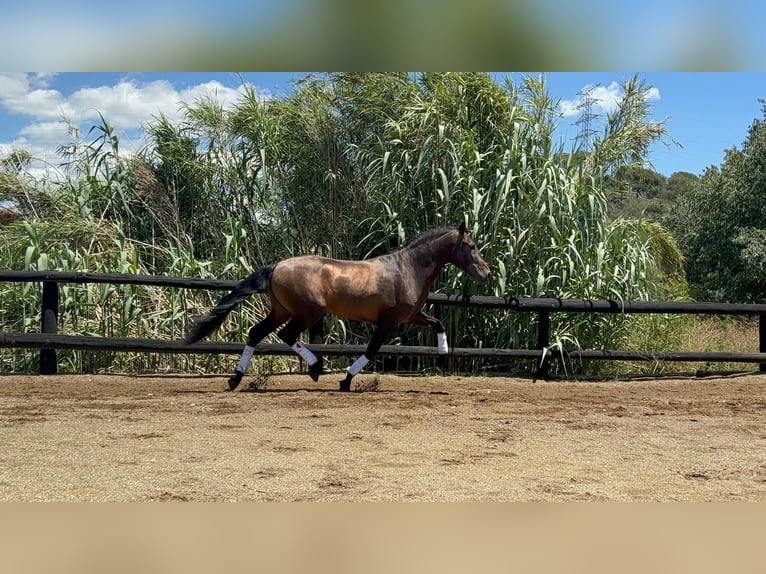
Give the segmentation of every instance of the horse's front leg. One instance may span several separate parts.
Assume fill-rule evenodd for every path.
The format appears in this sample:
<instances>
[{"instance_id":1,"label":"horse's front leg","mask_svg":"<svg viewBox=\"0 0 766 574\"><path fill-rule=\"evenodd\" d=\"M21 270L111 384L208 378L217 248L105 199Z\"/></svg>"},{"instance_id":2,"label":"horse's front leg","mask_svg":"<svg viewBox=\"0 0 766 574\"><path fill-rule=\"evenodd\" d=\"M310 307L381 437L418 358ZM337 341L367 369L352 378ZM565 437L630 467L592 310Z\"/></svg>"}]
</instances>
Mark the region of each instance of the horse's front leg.
<instances>
[{"instance_id":1,"label":"horse's front leg","mask_svg":"<svg viewBox=\"0 0 766 574\"><path fill-rule=\"evenodd\" d=\"M447 342L446 331L442 322L438 319L427 314L421 310L413 316L409 323L413 324L432 327L436 331L437 337L437 344L439 355L435 360L437 367L443 370L448 370L447 354L449 353L449 347Z\"/></svg>"},{"instance_id":2,"label":"horse's front leg","mask_svg":"<svg viewBox=\"0 0 766 574\"><path fill-rule=\"evenodd\" d=\"M394 323L386 322L380 322L377 326L364 354L359 357L347 370L346 377L340 383L340 391L349 392L352 378L362 370L375 356L393 328Z\"/></svg>"},{"instance_id":3,"label":"horse's front leg","mask_svg":"<svg viewBox=\"0 0 766 574\"><path fill-rule=\"evenodd\" d=\"M440 320L425 313L421 310L413 317L410 323L418 325L432 327L436 332L438 349L439 353L443 355L449 352L445 328L443 324Z\"/></svg>"}]
</instances>

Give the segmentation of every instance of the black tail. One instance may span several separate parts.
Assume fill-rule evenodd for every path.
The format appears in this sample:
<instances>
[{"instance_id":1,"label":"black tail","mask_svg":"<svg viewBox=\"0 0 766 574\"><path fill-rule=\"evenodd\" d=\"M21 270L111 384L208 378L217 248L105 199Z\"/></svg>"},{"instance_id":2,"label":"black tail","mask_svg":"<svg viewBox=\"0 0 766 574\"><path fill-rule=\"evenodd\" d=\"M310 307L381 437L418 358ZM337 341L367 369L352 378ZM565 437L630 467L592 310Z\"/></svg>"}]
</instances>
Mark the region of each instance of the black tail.
<instances>
[{"instance_id":1,"label":"black tail","mask_svg":"<svg viewBox=\"0 0 766 574\"><path fill-rule=\"evenodd\" d=\"M258 269L236 286L230 293L223 297L220 301L207 315L196 320L184 339L184 343L188 345L197 342L211 333L222 324L227 315L239 304L255 293L263 293L267 290L274 265L270 265Z\"/></svg>"}]
</instances>

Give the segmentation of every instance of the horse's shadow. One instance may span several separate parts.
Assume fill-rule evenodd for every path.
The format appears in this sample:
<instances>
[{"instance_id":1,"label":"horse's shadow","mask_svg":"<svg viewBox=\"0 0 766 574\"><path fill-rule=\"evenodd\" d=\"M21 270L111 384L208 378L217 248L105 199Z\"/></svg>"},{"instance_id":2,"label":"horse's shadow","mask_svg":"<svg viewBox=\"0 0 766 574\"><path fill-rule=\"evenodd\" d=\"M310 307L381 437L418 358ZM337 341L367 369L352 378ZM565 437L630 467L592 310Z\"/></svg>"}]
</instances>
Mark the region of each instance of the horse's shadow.
<instances>
[{"instance_id":1,"label":"horse's shadow","mask_svg":"<svg viewBox=\"0 0 766 574\"><path fill-rule=\"evenodd\" d=\"M384 394L388 395L405 394L449 395L450 393L446 391L431 391L416 389L398 390L400 389L385 389L377 388L373 389L359 388L353 388L349 391L341 391L333 388L299 387L289 388L263 387L259 388L248 386L239 390L231 391L226 388L194 389L180 389L175 391L175 394L207 394L214 393L264 395L278 395L282 394L286 395L302 393L335 395L334 394L354 395L371 394Z\"/></svg>"}]
</instances>

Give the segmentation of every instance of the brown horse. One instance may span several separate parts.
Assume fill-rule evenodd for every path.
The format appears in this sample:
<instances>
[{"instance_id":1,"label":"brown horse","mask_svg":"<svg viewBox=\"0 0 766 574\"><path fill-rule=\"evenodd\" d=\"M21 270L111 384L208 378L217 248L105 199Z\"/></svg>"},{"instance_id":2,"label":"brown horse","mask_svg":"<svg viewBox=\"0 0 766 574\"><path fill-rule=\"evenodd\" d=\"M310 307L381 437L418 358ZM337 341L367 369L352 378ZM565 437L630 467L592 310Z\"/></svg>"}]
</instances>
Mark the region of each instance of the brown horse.
<instances>
[{"instance_id":1,"label":"brown horse","mask_svg":"<svg viewBox=\"0 0 766 574\"><path fill-rule=\"evenodd\" d=\"M254 293L268 293L272 308L265 319L250 329L248 339L239 364L229 382L231 391L238 386L249 365L256 344L287 321L277 335L307 362L311 378L316 381L321 371L321 364L316 356L298 341L300 334L320 320L326 311L347 319L374 323L376 328L365 352L349 367L345 378L340 384L340 391L349 391L351 380L376 354L395 325L408 323L433 327L436 331L440 353L448 352L444 325L437 319L425 314L422 310L431 287L445 264L451 263L466 272L479 283L486 283L490 271L462 222L458 228L440 228L425 232L400 250L368 260L358 261L337 260L316 256L302 256L290 258L269 266L259 268L225 296L209 314L197 321L184 341L188 344L196 342L215 330L235 306Z\"/></svg>"}]
</instances>

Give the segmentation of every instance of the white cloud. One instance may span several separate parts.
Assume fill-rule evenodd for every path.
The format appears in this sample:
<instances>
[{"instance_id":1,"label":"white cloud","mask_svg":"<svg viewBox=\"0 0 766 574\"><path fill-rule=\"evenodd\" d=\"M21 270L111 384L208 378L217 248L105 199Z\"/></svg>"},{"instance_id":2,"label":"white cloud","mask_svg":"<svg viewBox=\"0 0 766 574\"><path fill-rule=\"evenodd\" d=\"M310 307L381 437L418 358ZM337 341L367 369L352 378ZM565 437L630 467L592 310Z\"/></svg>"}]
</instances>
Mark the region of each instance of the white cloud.
<instances>
[{"instance_id":1,"label":"white cloud","mask_svg":"<svg viewBox=\"0 0 766 574\"><path fill-rule=\"evenodd\" d=\"M161 112L174 121L180 120L182 103L192 104L203 97L213 97L225 107L231 107L243 93L241 89L227 87L216 81L203 83L178 92L168 80L158 80L142 85L126 80L115 85L83 88L72 94L67 103L78 122L97 118L99 111L115 127L123 129L139 128L142 124L149 121Z\"/></svg>"},{"instance_id":2,"label":"white cloud","mask_svg":"<svg viewBox=\"0 0 766 574\"><path fill-rule=\"evenodd\" d=\"M33 140L38 140L52 143L54 142L63 143L68 139L67 127L62 121L46 121L44 122L37 122L23 127L19 132L20 135Z\"/></svg>"},{"instance_id":3,"label":"white cloud","mask_svg":"<svg viewBox=\"0 0 766 574\"><path fill-rule=\"evenodd\" d=\"M593 100L593 111L596 113L609 113L614 111L618 106L620 101L623 96L623 91L621 85L614 80L608 86L596 85L586 85L574 100L562 100L559 105L559 109L564 117L571 117L580 114L578 107L582 104L584 99L582 94L588 91L590 96ZM651 87L646 95L649 100L656 100L660 99L660 91L655 87Z\"/></svg>"},{"instance_id":4,"label":"white cloud","mask_svg":"<svg viewBox=\"0 0 766 574\"><path fill-rule=\"evenodd\" d=\"M22 73L0 73L0 104L11 112L17 114L28 114L36 117L49 116L51 108L55 110L63 102L63 98L59 92L45 89L44 84L40 84L40 77Z\"/></svg>"},{"instance_id":5,"label":"white cloud","mask_svg":"<svg viewBox=\"0 0 766 574\"><path fill-rule=\"evenodd\" d=\"M114 127L121 139L121 149L127 151L141 146L141 127L161 113L176 121L180 120L182 103L193 104L201 98L212 97L227 107L232 106L242 94L243 88L230 88L214 80L178 91L167 79L141 84L131 80L120 80L116 84L81 88L68 95L49 87L53 74L0 73L0 106L15 116L29 118L28 123L19 129L13 141L0 142L0 153L15 148L27 149L35 157L50 159L58 146L70 142L64 117L86 134L92 125L99 122L99 112ZM259 92L266 98L267 93Z\"/></svg>"}]
</instances>

